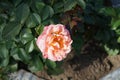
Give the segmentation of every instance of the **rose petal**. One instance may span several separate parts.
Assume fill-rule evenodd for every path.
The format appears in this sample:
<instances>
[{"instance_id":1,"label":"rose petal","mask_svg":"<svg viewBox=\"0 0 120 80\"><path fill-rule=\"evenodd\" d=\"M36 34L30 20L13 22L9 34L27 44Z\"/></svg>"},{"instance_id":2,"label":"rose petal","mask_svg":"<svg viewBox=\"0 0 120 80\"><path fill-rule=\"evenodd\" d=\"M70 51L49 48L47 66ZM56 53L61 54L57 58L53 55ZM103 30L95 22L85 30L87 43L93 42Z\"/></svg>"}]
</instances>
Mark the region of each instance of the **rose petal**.
<instances>
[{"instance_id":1,"label":"rose petal","mask_svg":"<svg viewBox=\"0 0 120 80\"><path fill-rule=\"evenodd\" d=\"M64 25L60 24L54 25L52 24L48 26L45 26L43 31L42 33L38 38L36 43L38 47L41 51L43 55L44 58L47 58L53 61L60 61L64 59L64 57L65 59L67 55L71 50L71 45L73 41L71 39L69 32L65 27Z\"/></svg>"}]
</instances>

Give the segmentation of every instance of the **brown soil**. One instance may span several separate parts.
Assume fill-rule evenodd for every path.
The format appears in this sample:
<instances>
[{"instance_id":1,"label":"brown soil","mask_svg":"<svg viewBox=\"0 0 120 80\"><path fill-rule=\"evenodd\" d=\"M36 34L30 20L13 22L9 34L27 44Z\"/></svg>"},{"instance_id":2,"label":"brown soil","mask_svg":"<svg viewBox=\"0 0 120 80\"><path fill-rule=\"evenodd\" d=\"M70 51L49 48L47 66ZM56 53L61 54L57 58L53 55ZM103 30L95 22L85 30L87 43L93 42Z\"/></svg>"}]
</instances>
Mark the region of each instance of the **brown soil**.
<instances>
[{"instance_id":1,"label":"brown soil","mask_svg":"<svg viewBox=\"0 0 120 80\"><path fill-rule=\"evenodd\" d=\"M120 63L119 65L120 59L120 55L113 56L109 56L104 52L105 51L101 49L98 44L95 44L94 41L89 41L84 47L79 56L74 55L75 53L75 51L72 51L63 65L63 70L64 68L65 72L61 74L56 76L54 75L46 75L48 74L44 71L41 71L37 73L37 76L42 77L43 77L47 80L98 80L110 72L120 67Z\"/></svg>"}]
</instances>

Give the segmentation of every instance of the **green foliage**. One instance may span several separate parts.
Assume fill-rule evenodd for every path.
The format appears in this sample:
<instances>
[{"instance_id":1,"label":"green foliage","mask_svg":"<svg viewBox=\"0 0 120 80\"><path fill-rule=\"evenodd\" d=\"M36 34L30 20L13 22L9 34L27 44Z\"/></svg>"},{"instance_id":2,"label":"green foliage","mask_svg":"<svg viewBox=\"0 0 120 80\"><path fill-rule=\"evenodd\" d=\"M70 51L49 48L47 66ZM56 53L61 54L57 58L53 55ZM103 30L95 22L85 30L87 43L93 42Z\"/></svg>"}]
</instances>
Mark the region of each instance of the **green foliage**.
<instances>
[{"instance_id":1,"label":"green foliage","mask_svg":"<svg viewBox=\"0 0 120 80\"><path fill-rule=\"evenodd\" d=\"M33 58L32 56L31 62L30 60L28 68L33 72L35 72L43 69L43 64L39 57L36 55L35 54Z\"/></svg>"},{"instance_id":2,"label":"green foliage","mask_svg":"<svg viewBox=\"0 0 120 80\"><path fill-rule=\"evenodd\" d=\"M22 27L21 24L20 24L16 22L8 22L4 28L2 32L2 35L4 39L8 40L12 39L17 35L18 35L19 32Z\"/></svg>"},{"instance_id":3,"label":"green foliage","mask_svg":"<svg viewBox=\"0 0 120 80\"><path fill-rule=\"evenodd\" d=\"M120 16L119 18L120 12L120 8L115 8L108 6L110 7L107 7L103 4L105 3L104 0L95 0L97 1L91 0L86 0L86 7L83 14L84 14L83 18L84 22L86 28L85 29L86 32L85 37L87 40L92 39L94 39L100 42L101 45L109 55L115 55L120 53L119 36L120 38ZM87 32L89 33L86 33Z\"/></svg>"},{"instance_id":4,"label":"green foliage","mask_svg":"<svg viewBox=\"0 0 120 80\"><path fill-rule=\"evenodd\" d=\"M53 69L48 69L47 71L50 76L50 74L54 75L58 75L64 72L64 70L60 68L57 68Z\"/></svg>"},{"instance_id":5,"label":"green foliage","mask_svg":"<svg viewBox=\"0 0 120 80\"><path fill-rule=\"evenodd\" d=\"M0 68L3 67L7 66L9 62L9 54L5 43L4 42L2 43L1 41L0 46L0 54L1 52L0 57Z\"/></svg>"},{"instance_id":6,"label":"green foliage","mask_svg":"<svg viewBox=\"0 0 120 80\"><path fill-rule=\"evenodd\" d=\"M30 59L30 57L23 48L13 48L13 50L11 52L11 56L17 61L22 61L26 63L28 63Z\"/></svg>"},{"instance_id":7,"label":"green foliage","mask_svg":"<svg viewBox=\"0 0 120 80\"><path fill-rule=\"evenodd\" d=\"M35 27L41 23L41 17L38 15L40 14L34 13L30 15L26 22L26 26L29 28L31 28Z\"/></svg>"},{"instance_id":8,"label":"green foliage","mask_svg":"<svg viewBox=\"0 0 120 80\"><path fill-rule=\"evenodd\" d=\"M32 36L32 31L30 29L26 28L25 28L21 31L20 36L20 41L24 44L28 43L29 42L34 39L33 34Z\"/></svg>"},{"instance_id":9,"label":"green foliage","mask_svg":"<svg viewBox=\"0 0 120 80\"><path fill-rule=\"evenodd\" d=\"M120 16L119 18L120 12L120 8L116 8L108 7L106 9L106 7L102 9L101 8L101 12L104 14L106 15L104 16L108 16L111 17L111 23L109 23L109 26L112 31L114 31L114 36L115 37L111 36L110 37L112 41L112 43L107 43L111 45L115 44L117 45L113 45L115 46L111 48L111 46L107 47L109 46L105 46L105 50L111 55L115 55L119 53L120 53L120 48L119 43L120 39L119 41L120 37L119 39L120 35ZM113 38L115 39L112 39Z\"/></svg>"},{"instance_id":10,"label":"green foliage","mask_svg":"<svg viewBox=\"0 0 120 80\"><path fill-rule=\"evenodd\" d=\"M84 10L86 5L84 1L85 0L65 0L64 8L64 12L71 10L74 6L75 8L75 5L80 5Z\"/></svg>"},{"instance_id":11,"label":"green foliage","mask_svg":"<svg viewBox=\"0 0 120 80\"><path fill-rule=\"evenodd\" d=\"M48 60L46 60L46 64L48 67L53 69L56 68L56 63L52 61Z\"/></svg>"},{"instance_id":12,"label":"green foliage","mask_svg":"<svg viewBox=\"0 0 120 80\"><path fill-rule=\"evenodd\" d=\"M80 5L84 10L86 6L86 4L84 0L76 0L78 5Z\"/></svg>"},{"instance_id":13,"label":"green foliage","mask_svg":"<svg viewBox=\"0 0 120 80\"><path fill-rule=\"evenodd\" d=\"M75 0L74 1L72 0L66 0L65 3L64 7L64 11L68 11L72 9L77 3Z\"/></svg>"},{"instance_id":14,"label":"green foliage","mask_svg":"<svg viewBox=\"0 0 120 80\"><path fill-rule=\"evenodd\" d=\"M76 52L76 53L80 53L80 51L82 47L84 42L83 41L82 36L78 33L76 32L75 34L77 35L73 35L72 40L73 38L73 44L72 45Z\"/></svg>"},{"instance_id":15,"label":"green foliage","mask_svg":"<svg viewBox=\"0 0 120 80\"><path fill-rule=\"evenodd\" d=\"M42 20L46 20L48 17L52 17L54 13L54 11L52 7L47 5L43 8L42 14L41 17L42 15Z\"/></svg>"},{"instance_id":16,"label":"green foliage","mask_svg":"<svg viewBox=\"0 0 120 80\"><path fill-rule=\"evenodd\" d=\"M64 11L64 5L62 1L61 2L57 2L57 3L53 5L53 7L55 14L60 13Z\"/></svg>"},{"instance_id":17,"label":"green foliage","mask_svg":"<svg viewBox=\"0 0 120 80\"><path fill-rule=\"evenodd\" d=\"M29 13L30 13L29 6L27 4L23 3L21 4L17 7L15 11L16 17L16 21L20 22L20 24L24 24L24 23L28 17Z\"/></svg>"},{"instance_id":18,"label":"green foliage","mask_svg":"<svg viewBox=\"0 0 120 80\"><path fill-rule=\"evenodd\" d=\"M115 8L109 7L105 8L103 8L99 11L102 13L103 13L107 16L114 16L112 17L116 16L116 13L114 9Z\"/></svg>"},{"instance_id":19,"label":"green foliage","mask_svg":"<svg viewBox=\"0 0 120 80\"><path fill-rule=\"evenodd\" d=\"M12 1L16 7L18 4L21 4L19 3L23 0L12 0Z\"/></svg>"},{"instance_id":20,"label":"green foliage","mask_svg":"<svg viewBox=\"0 0 120 80\"><path fill-rule=\"evenodd\" d=\"M117 55L119 53L119 49L115 48L114 50L114 48L110 48L106 45L104 45L105 50L106 50L109 55Z\"/></svg>"},{"instance_id":21,"label":"green foliage","mask_svg":"<svg viewBox=\"0 0 120 80\"><path fill-rule=\"evenodd\" d=\"M39 0L4 0L0 1L0 71L4 72L5 73L0 73L1 77L3 74L7 74L7 72L11 72L17 70L18 68L18 62L20 61L27 65L29 67L27 67L31 72L35 72L44 69L44 65L48 67L48 73L53 74L58 74L63 72L64 71L59 68L61 67L56 67L59 65L55 62L48 60L43 59L41 55L42 55L36 45L36 40L37 36L41 34L43 30L44 26L53 23L62 23L60 22L61 12L62 14L68 11L73 9L77 6L75 5L80 5L84 10L85 8L85 4L84 0L60 0L62 1L56 0L47 0L49 1Z\"/></svg>"},{"instance_id":22,"label":"green foliage","mask_svg":"<svg viewBox=\"0 0 120 80\"><path fill-rule=\"evenodd\" d=\"M63 61L59 62L55 62L48 60L47 59L46 64L49 68L47 69L47 73L50 75L58 75L64 72L64 69L62 68L61 67L63 63Z\"/></svg>"},{"instance_id":23,"label":"green foliage","mask_svg":"<svg viewBox=\"0 0 120 80\"><path fill-rule=\"evenodd\" d=\"M39 25L39 26L35 28L36 32L38 35L41 34L44 27L44 25Z\"/></svg>"}]
</instances>

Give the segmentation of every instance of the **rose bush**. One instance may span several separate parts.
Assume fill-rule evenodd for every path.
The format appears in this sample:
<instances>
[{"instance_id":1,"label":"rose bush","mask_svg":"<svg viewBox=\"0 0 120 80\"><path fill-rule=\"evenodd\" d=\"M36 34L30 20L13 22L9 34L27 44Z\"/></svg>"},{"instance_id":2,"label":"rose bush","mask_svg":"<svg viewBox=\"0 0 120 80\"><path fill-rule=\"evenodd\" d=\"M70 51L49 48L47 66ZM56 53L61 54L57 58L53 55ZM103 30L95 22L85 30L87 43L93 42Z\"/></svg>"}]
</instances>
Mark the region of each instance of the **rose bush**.
<instances>
[{"instance_id":1,"label":"rose bush","mask_svg":"<svg viewBox=\"0 0 120 80\"><path fill-rule=\"evenodd\" d=\"M20 69L23 68L33 72L39 71L45 69L48 73L49 74L59 74L63 72L63 69L61 69L62 64L67 56L71 50L72 45L71 47L72 42L74 43L71 39L72 36L69 34L69 30L71 32L69 25L61 21L61 18L63 18L63 16L67 11L71 10L77 5L81 6L81 8L85 9L85 4L84 0L34 0L0 0L0 78L5 78L2 80L8 80L4 77L9 73L7 72L12 72ZM37 43L36 45L36 40L38 37ZM56 25L50 25L51 24L58 24ZM49 25L49 26L45 26L45 25Z\"/></svg>"},{"instance_id":2,"label":"rose bush","mask_svg":"<svg viewBox=\"0 0 120 80\"><path fill-rule=\"evenodd\" d=\"M41 51L44 58L47 58L53 61L60 61L65 58L66 58L67 54L71 51L71 46L72 42L69 32L65 27L65 26L61 24L56 24L58 25L51 25L44 27L44 30L43 31L38 38L36 44L37 42L37 45Z\"/></svg>"},{"instance_id":3,"label":"rose bush","mask_svg":"<svg viewBox=\"0 0 120 80\"><path fill-rule=\"evenodd\" d=\"M63 69L60 67L69 53L71 49L71 45L72 43L72 48L77 52L75 53L80 53L80 51L84 43L87 43L87 41L93 39L98 41L100 45L104 49L110 54L114 55L119 53L120 51L120 9L116 8L109 7L106 8L104 4L104 0L50 0L0 0L0 78L2 78L10 72L18 70L22 68L26 69L32 72L34 72L39 71L45 69L48 73L49 74L59 74L63 72ZM53 25L53 24L57 24L58 25ZM4 79L2 80L6 80L8 79ZM20 66L23 65L23 67ZM48 25L50 26L45 26Z\"/></svg>"}]
</instances>

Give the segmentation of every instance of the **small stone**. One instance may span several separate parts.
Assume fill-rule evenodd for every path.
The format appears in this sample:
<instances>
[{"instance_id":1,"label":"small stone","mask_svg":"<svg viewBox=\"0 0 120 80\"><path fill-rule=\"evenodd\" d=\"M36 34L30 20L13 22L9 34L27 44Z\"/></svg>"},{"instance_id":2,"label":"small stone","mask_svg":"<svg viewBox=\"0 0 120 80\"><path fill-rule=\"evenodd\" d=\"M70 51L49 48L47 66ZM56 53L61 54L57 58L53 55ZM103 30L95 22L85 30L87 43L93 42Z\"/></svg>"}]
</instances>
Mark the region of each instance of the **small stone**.
<instances>
[{"instance_id":1,"label":"small stone","mask_svg":"<svg viewBox=\"0 0 120 80\"><path fill-rule=\"evenodd\" d=\"M20 71L14 73L14 74L12 73L8 76L10 77L9 80L45 80L41 78L39 78L31 73L24 70L20 70Z\"/></svg>"},{"instance_id":2,"label":"small stone","mask_svg":"<svg viewBox=\"0 0 120 80\"><path fill-rule=\"evenodd\" d=\"M110 73L104 77L99 80L120 80L120 68L116 70L111 73Z\"/></svg>"}]
</instances>

